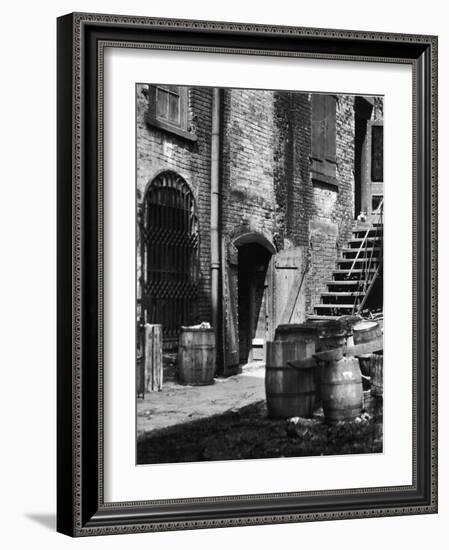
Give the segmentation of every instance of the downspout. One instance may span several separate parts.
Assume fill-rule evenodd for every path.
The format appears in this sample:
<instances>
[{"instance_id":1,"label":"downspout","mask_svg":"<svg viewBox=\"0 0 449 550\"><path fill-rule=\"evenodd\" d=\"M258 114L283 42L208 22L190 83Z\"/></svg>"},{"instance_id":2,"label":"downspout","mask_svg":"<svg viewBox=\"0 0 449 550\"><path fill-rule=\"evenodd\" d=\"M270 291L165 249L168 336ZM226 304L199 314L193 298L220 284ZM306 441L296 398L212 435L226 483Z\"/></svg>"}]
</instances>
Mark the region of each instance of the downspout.
<instances>
[{"instance_id":1,"label":"downspout","mask_svg":"<svg viewBox=\"0 0 449 550\"><path fill-rule=\"evenodd\" d=\"M219 179L220 175L220 146L221 124L220 116L221 106L221 90L214 87L212 101L212 124L211 147L211 181L210 194L211 208L210 223L211 245L211 290L212 326L215 331L216 338L218 341L219 329L219 317L220 273L220 233L219 229L220 197Z\"/></svg>"}]
</instances>

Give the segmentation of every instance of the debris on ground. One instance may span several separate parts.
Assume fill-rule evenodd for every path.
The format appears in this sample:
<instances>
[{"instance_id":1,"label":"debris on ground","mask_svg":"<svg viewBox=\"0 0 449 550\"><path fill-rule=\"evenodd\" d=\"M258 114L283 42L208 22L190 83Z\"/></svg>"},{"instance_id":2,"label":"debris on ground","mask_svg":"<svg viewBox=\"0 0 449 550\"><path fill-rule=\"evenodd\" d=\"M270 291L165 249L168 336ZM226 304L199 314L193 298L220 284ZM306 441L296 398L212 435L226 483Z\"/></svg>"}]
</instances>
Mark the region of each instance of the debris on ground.
<instances>
[{"instance_id":1,"label":"debris on ground","mask_svg":"<svg viewBox=\"0 0 449 550\"><path fill-rule=\"evenodd\" d=\"M381 412L375 416L363 413L358 422L339 422L333 425L325 423L322 409L311 419L298 418L287 421L268 418L265 401L260 401L239 409L235 409L211 417L199 419L180 425L176 425L142 434L138 440L138 464L170 463L212 460L228 460L245 459L376 453L382 452L382 417Z\"/></svg>"}]
</instances>

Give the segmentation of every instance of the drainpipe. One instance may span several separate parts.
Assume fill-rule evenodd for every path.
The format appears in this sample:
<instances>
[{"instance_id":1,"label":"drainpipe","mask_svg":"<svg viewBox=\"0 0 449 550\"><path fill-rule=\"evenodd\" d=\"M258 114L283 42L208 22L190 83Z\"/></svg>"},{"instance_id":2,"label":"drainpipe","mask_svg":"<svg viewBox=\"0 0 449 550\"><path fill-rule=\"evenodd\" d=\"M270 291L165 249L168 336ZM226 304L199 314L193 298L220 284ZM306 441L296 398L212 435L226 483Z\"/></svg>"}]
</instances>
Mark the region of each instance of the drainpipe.
<instances>
[{"instance_id":1,"label":"drainpipe","mask_svg":"<svg viewBox=\"0 0 449 550\"><path fill-rule=\"evenodd\" d=\"M219 215L220 205L219 200L220 196L219 187L220 163L220 142L221 122L220 118L221 100L221 90L218 88L214 88L212 102L212 126L211 149L211 186L210 191L211 209L210 222L211 244L211 289L212 325L215 332L217 338L219 333L218 327L219 313L219 286L220 264L220 246Z\"/></svg>"}]
</instances>

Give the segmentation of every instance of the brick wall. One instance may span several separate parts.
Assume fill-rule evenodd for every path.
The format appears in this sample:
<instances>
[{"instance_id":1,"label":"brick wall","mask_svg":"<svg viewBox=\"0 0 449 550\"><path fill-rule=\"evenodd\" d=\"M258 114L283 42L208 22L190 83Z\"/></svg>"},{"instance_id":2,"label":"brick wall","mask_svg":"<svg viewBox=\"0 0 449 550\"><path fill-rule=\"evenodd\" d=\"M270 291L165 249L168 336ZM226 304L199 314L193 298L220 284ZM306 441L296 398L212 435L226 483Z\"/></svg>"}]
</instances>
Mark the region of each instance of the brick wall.
<instances>
[{"instance_id":1,"label":"brick wall","mask_svg":"<svg viewBox=\"0 0 449 550\"><path fill-rule=\"evenodd\" d=\"M263 234L272 242L276 223L276 198L273 184L274 172L274 153L275 145L273 92L256 90L233 90L223 91L222 128L222 141L223 145L221 182L222 186L222 231L227 240L245 231L255 231Z\"/></svg>"},{"instance_id":2,"label":"brick wall","mask_svg":"<svg viewBox=\"0 0 449 550\"><path fill-rule=\"evenodd\" d=\"M303 245L307 250L309 269L306 279L306 310L311 313L332 274L340 249L350 237L354 222L354 137L355 125L353 96L339 96L336 108L336 153L337 159L336 186L312 181L310 169L311 125L311 94L254 90L225 89L222 94L221 205L220 224L223 238L227 243L240 233L254 231L262 234L279 250ZM174 169L189 183L196 197L200 227L201 249L201 275L199 312L202 320L210 320L210 156L212 89L194 88L189 89L189 117L199 139L194 143L145 124L144 113L149 105L139 85L137 91L137 195L140 202L147 185L161 170ZM380 121L383 115L382 100L376 98L372 117Z\"/></svg>"},{"instance_id":3,"label":"brick wall","mask_svg":"<svg viewBox=\"0 0 449 550\"><path fill-rule=\"evenodd\" d=\"M311 94L291 94L291 105L290 118L292 126L293 156L293 177L291 189L288 235L295 245L303 245L308 247L308 271L306 279L306 311L311 312L315 304L319 303L321 293L326 289L326 281L330 280L340 249L350 237L354 219L354 98L350 96L339 96L336 107L336 138L337 180L335 186L312 179L310 171L311 125Z\"/></svg>"},{"instance_id":4,"label":"brick wall","mask_svg":"<svg viewBox=\"0 0 449 550\"><path fill-rule=\"evenodd\" d=\"M148 108L148 99L144 92L147 85L136 85L136 117L137 121L136 134L137 162L137 204L141 203L148 184L163 170L173 170L183 177L191 188L196 200L200 239L200 275L198 310L198 319L210 322L211 309L210 292L211 279L210 274L210 161L212 89L204 88L190 88L188 96L189 124L194 127L198 140L193 142L155 127L149 127L145 121L145 113Z\"/></svg>"}]
</instances>

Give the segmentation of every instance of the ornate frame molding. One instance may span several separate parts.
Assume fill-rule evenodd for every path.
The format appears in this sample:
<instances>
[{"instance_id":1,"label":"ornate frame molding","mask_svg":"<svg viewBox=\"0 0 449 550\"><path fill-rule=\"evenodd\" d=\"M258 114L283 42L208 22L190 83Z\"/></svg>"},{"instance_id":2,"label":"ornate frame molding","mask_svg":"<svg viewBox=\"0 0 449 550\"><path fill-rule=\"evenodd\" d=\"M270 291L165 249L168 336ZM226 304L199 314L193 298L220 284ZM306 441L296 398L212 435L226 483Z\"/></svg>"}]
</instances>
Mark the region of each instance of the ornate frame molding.
<instances>
[{"instance_id":1,"label":"ornate frame molding","mask_svg":"<svg viewBox=\"0 0 449 550\"><path fill-rule=\"evenodd\" d=\"M433 36L246 24L76 13L58 19L58 531L75 536L265 524L427 513L437 512L437 38ZM413 197L413 234L414 238L413 265L413 343L414 440L413 483L410 487L392 487L296 493L241 495L234 497L107 503L103 500L103 388L102 365L103 257L103 151L101 138L103 125L103 53L106 46L280 56L411 64L413 68ZM98 118L90 126L84 115L84 109L94 106ZM94 428L86 426L86 417L94 413L98 419ZM96 300L96 318L87 312L86 304ZM96 243L88 247L84 238L87 231ZM73 129L67 137L68 125Z\"/></svg>"}]
</instances>

